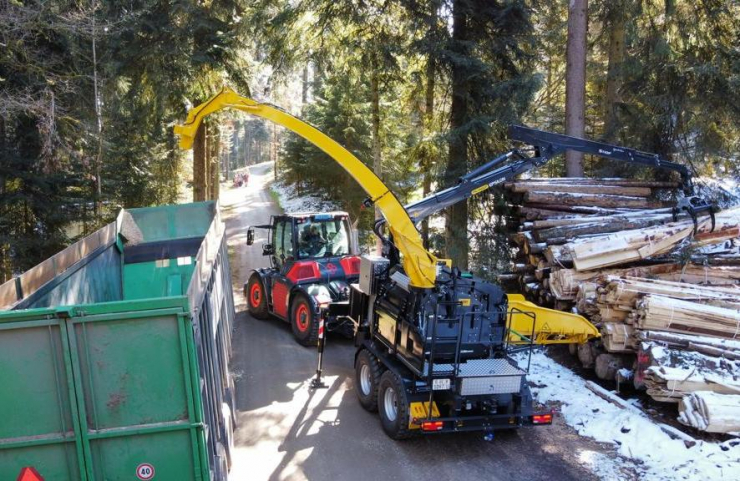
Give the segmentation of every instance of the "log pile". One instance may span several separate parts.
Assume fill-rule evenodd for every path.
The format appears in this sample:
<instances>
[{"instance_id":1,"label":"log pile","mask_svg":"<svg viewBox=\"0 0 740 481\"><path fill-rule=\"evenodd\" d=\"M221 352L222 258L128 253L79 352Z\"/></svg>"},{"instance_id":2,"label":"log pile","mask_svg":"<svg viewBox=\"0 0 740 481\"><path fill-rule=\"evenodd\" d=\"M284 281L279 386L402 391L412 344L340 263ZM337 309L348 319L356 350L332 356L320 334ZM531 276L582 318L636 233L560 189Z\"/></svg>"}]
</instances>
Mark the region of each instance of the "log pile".
<instances>
[{"instance_id":1,"label":"log pile","mask_svg":"<svg viewBox=\"0 0 740 481\"><path fill-rule=\"evenodd\" d=\"M679 421L683 424L704 431L716 433L723 433L740 432L740 395L720 395L710 392L697 392L683 397L679 405Z\"/></svg>"},{"instance_id":2,"label":"log pile","mask_svg":"<svg viewBox=\"0 0 740 481\"><path fill-rule=\"evenodd\" d=\"M653 399L664 402L679 402L683 396L693 392L708 391L724 394L740 394L740 363L699 352L666 347L655 343L649 343L642 346L640 362L640 383L644 385L648 393Z\"/></svg>"},{"instance_id":3,"label":"log pile","mask_svg":"<svg viewBox=\"0 0 740 481\"><path fill-rule=\"evenodd\" d=\"M660 190L677 188L671 182L648 182L620 179L530 179L504 184L515 215L508 220L517 228L511 239L517 255L510 272L501 279L515 285L534 303L563 310L575 310L600 328L602 340L575 350L584 365L593 368L601 379L632 379L636 386L645 388L655 400L675 403L685 398L686 424L702 429L718 429L708 418L720 419L714 407L726 405L720 398L687 397L699 392L712 392L719 396L740 395L740 208L727 209L716 214L714 224L709 217L700 217L696 223L686 215L674 217L671 202L652 200Z\"/></svg>"}]
</instances>

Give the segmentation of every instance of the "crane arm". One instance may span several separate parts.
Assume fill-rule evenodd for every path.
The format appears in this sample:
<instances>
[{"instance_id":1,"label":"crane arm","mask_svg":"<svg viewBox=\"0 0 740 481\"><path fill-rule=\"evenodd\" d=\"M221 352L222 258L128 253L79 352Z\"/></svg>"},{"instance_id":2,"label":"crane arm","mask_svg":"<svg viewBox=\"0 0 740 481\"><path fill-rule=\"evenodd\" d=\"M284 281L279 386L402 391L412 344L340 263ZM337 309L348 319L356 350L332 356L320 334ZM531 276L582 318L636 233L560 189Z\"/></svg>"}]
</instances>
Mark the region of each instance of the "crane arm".
<instances>
[{"instance_id":1,"label":"crane arm","mask_svg":"<svg viewBox=\"0 0 740 481\"><path fill-rule=\"evenodd\" d=\"M661 158L657 155L619 146L543 131L522 126L509 126L509 138L534 146L534 155L526 155L518 149L510 150L459 178L459 184L429 195L425 198L407 205L406 210L415 223L443 209L476 195L501 182L512 178L531 169L542 165L569 149L614 160L678 172L681 176L684 192L688 195L693 194L692 175L687 167ZM712 212L714 205L693 195L680 205L680 210L686 210L694 219L699 213Z\"/></svg>"},{"instance_id":2,"label":"crane arm","mask_svg":"<svg viewBox=\"0 0 740 481\"><path fill-rule=\"evenodd\" d=\"M537 165L540 159L524 156L517 150L511 150L463 176L457 185L432 194L425 198L410 204L405 207L414 222L418 222L443 209L485 191L503 179L508 179L526 171ZM504 163L513 159L517 160L507 165L499 166Z\"/></svg>"},{"instance_id":3,"label":"crane arm","mask_svg":"<svg viewBox=\"0 0 740 481\"><path fill-rule=\"evenodd\" d=\"M633 149L561 134L554 133L512 124L509 128L509 138L531 145L536 147L541 157L546 161L569 150L576 151L609 159L618 160L623 162L674 171L680 174L685 193L690 195L693 191L691 173L686 166L663 159L657 154L644 152Z\"/></svg>"},{"instance_id":4,"label":"crane arm","mask_svg":"<svg viewBox=\"0 0 740 481\"><path fill-rule=\"evenodd\" d=\"M327 154L346 170L358 183L369 196L370 203L376 205L382 213L393 236L394 243L403 256L402 261L405 272L409 276L411 285L423 288L434 287L439 260L424 248L420 234L403 206L396 197L388 188L371 170L349 151L317 129L281 109L241 96L225 86L220 92L201 104L191 109L184 124L175 126L174 132L180 136L179 146L184 149L191 149L199 126L203 119L210 114L223 109L235 109L268 120L284 127L300 136Z\"/></svg>"}]
</instances>

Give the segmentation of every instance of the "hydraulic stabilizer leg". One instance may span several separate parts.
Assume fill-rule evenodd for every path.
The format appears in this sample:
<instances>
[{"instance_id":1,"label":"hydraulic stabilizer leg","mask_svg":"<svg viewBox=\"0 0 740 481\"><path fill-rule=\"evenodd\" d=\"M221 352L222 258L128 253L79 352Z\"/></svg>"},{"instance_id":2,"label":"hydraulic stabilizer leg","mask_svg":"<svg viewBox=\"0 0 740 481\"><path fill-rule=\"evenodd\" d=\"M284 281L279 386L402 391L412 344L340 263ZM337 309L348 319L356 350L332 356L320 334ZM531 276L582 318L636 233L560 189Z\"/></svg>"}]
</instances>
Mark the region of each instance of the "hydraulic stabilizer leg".
<instances>
[{"instance_id":1,"label":"hydraulic stabilizer leg","mask_svg":"<svg viewBox=\"0 0 740 481\"><path fill-rule=\"evenodd\" d=\"M321 379L323 367L323 355L325 344L326 335L325 332L325 320L329 310L322 309L319 319L318 342L317 353L318 351L318 361L316 375L310 385L310 389L316 389L327 388L326 384Z\"/></svg>"}]
</instances>

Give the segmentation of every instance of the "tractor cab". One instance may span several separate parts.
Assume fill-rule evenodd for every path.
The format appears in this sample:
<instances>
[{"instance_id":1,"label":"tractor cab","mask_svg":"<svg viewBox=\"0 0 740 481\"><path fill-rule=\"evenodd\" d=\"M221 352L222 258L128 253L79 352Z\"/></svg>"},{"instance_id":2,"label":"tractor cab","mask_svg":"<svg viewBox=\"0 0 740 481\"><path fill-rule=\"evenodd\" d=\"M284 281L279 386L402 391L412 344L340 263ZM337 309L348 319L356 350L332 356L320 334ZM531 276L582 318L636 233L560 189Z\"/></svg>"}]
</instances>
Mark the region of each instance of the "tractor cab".
<instances>
[{"instance_id":1,"label":"tractor cab","mask_svg":"<svg viewBox=\"0 0 740 481\"><path fill-rule=\"evenodd\" d=\"M249 310L253 317L264 319L271 315L290 322L296 339L303 344L315 344L318 331L318 316L320 308L334 302L348 302L349 284L358 281L359 271L358 243L346 212L331 212L327 213L297 213L272 216L270 224L249 227L247 233L247 245L253 245L255 241L255 229L267 230L267 240L262 246L262 253L270 258L270 268L255 269L243 289Z\"/></svg>"}]
</instances>

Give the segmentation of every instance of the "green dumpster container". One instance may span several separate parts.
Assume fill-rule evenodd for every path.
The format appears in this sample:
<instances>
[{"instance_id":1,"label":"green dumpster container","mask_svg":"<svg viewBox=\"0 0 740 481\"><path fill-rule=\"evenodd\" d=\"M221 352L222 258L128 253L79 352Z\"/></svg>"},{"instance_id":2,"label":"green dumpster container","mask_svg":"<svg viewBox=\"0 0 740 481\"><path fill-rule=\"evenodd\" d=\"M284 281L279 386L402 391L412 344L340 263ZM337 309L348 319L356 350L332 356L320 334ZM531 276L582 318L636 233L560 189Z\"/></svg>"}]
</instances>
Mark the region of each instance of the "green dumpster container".
<instances>
[{"instance_id":1,"label":"green dumpster container","mask_svg":"<svg viewBox=\"0 0 740 481\"><path fill-rule=\"evenodd\" d=\"M0 453L0 480L15 480L25 467L32 467L47 480L227 480L235 418L233 381L228 370L234 309L224 231L216 202L124 210L114 222L0 287Z\"/></svg>"}]
</instances>

